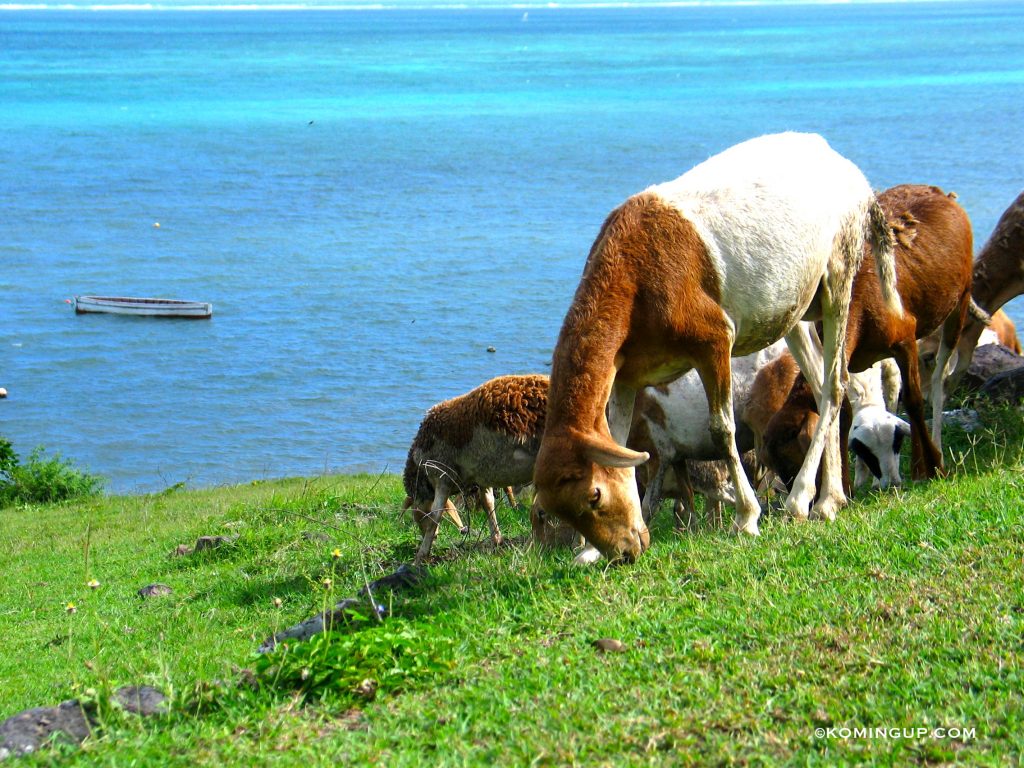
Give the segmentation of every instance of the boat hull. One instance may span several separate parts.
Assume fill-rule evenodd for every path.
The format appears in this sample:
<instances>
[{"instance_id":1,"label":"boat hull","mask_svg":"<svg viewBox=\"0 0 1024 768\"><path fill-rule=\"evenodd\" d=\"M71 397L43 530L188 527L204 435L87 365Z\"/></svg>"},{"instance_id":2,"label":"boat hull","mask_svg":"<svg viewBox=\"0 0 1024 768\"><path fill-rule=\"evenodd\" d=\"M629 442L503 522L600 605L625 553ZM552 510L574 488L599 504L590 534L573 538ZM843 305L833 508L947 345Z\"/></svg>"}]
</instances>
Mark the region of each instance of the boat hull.
<instances>
[{"instance_id":1,"label":"boat hull","mask_svg":"<svg viewBox=\"0 0 1024 768\"><path fill-rule=\"evenodd\" d=\"M212 304L208 302L199 302L178 300L126 297L76 296L74 302L76 314L100 313L160 317L177 317L195 319L209 319L212 315Z\"/></svg>"}]
</instances>

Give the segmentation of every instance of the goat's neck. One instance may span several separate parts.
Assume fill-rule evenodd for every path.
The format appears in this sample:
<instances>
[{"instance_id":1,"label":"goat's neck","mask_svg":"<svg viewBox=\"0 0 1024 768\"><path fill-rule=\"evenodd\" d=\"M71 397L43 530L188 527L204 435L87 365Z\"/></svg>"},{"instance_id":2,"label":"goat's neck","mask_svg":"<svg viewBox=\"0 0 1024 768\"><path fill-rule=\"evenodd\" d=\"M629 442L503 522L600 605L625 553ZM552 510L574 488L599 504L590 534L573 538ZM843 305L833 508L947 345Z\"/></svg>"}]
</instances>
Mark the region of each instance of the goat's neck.
<instances>
[{"instance_id":1,"label":"goat's neck","mask_svg":"<svg viewBox=\"0 0 1024 768\"><path fill-rule=\"evenodd\" d=\"M611 435L606 410L613 392L617 370L621 362L619 352L628 334L633 292L618 283L611 284L588 268L561 330L553 361L546 428L551 429ZM628 431L629 416L626 412L625 427ZM621 410L625 403L612 402Z\"/></svg>"},{"instance_id":2,"label":"goat's neck","mask_svg":"<svg viewBox=\"0 0 1024 768\"><path fill-rule=\"evenodd\" d=\"M992 236L980 253L973 269L971 293L977 304L987 312L994 313L1008 301L1024 291L1024 285L1022 279L1024 254L1019 254L1011 244L1021 244L1024 238L1007 236L998 239L998 230Z\"/></svg>"}]
</instances>

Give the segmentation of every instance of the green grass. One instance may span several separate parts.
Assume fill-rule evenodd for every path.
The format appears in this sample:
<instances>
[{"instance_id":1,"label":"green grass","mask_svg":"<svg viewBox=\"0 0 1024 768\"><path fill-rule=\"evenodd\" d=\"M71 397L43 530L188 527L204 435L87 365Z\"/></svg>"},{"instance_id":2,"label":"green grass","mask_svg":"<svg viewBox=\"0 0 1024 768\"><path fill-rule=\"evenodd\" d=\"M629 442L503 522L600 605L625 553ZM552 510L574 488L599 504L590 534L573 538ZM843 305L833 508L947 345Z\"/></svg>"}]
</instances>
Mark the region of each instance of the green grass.
<instances>
[{"instance_id":1,"label":"green grass","mask_svg":"<svg viewBox=\"0 0 1024 768\"><path fill-rule=\"evenodd\" d=\"M738 539L719 531L677 535L666 512L655 523L651 549L633 567L577 568L567 552L541 552L527 545L525 512L501 509L502 530L518 542L491 553L480 512L468 542L448 529L434 545L438 560L423 583L390 599L391 616L382 625L365 615L328 636L259 658L253 651L271 633L308 617L413 557L419 533L400 513L401 483L393 476L298 480L0 510L4 586L0 590L0 720L22 709L102 693L123 684L153 684L172 694L172 714L144 721L100 706L103 730L79 750L47 752L25 761L73 765L656 765L1015 764L1024 749L1024 441L1024 420L1018 411L987 409L988 431L973 438L950 429L948 479L857 498L834 524L793 524L768 511L758 540ZM973 739L817 737L815 728L974 728ZM183 557L170 557L175 546L205 534L238 534L233 546ZM174 595L142 601L135 591L151 581L171 585ZM624 642L624 653L601 653L591 644L603 636ZM373 700L356 690L369 677L381 686ZM244 685L243 667L257 672L258 686Z\"/></svg>"}]
</instances>

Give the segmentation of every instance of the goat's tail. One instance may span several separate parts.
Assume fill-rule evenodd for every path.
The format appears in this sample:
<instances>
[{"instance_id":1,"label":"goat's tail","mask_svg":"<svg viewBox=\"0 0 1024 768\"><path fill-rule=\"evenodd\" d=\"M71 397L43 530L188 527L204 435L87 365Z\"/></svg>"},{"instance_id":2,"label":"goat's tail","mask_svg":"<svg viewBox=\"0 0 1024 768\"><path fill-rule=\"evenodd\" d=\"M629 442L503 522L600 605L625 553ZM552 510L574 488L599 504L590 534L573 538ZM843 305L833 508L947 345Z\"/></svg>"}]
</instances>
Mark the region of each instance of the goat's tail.
<instances>
[{"instance_id":1,"label":"goat's tail","mask_svg":"<svg viewBox=\"0 0 1024 768\"><path fill-rule=\"evenodd\" d=\"M868 210L867 235L871 245L883 298L890 310L898 316L903 316L903 305L897 289L893 232L889 222L877 199L872 197Z\"/></svg>"},{"instance_id":2,"label":"goat's tail","mask_svg":"<svg viewBox=\"0 0 1024 768\"><path fill-rule=\"evenodd\" d=\"M992 322L992 316L978 305L972 296L969 298L968 311L971 317L987 326L990 326Z\"/></svg>"}]
</instances>

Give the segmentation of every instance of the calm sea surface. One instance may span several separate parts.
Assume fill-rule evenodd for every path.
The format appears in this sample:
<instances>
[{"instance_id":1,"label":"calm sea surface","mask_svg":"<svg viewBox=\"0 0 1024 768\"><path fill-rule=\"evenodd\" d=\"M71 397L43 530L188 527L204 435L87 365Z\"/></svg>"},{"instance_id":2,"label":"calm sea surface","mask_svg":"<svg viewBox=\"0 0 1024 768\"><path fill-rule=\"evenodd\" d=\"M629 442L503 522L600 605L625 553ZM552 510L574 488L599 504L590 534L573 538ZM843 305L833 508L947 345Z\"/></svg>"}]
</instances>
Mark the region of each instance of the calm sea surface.
<instances>
[{"instance_id":1,"label":"calm sea surface","mask_svg":"<svg viewBox=\"0 0 1024 768\"><path fill-rule=\"evenodd\" d=\"M39 444L108 479L113 492L154 491L178 482L201 486L319 472L398 472L424 409L500 373L547 372L553 343L590 245L606 213L634 191L678 175L715 152L753 135L788 129L820 132L879 188L920 181L955 190L974 221L978 248L1024 183L1024 3L928 4L722 7L246 12L0 12L0 383L11 395L0 403L0 430L23 455ZM161 296L212 301L216 310L211 322L75 315L66 299L84 293Z\"/></svg>"}]
</instances>

